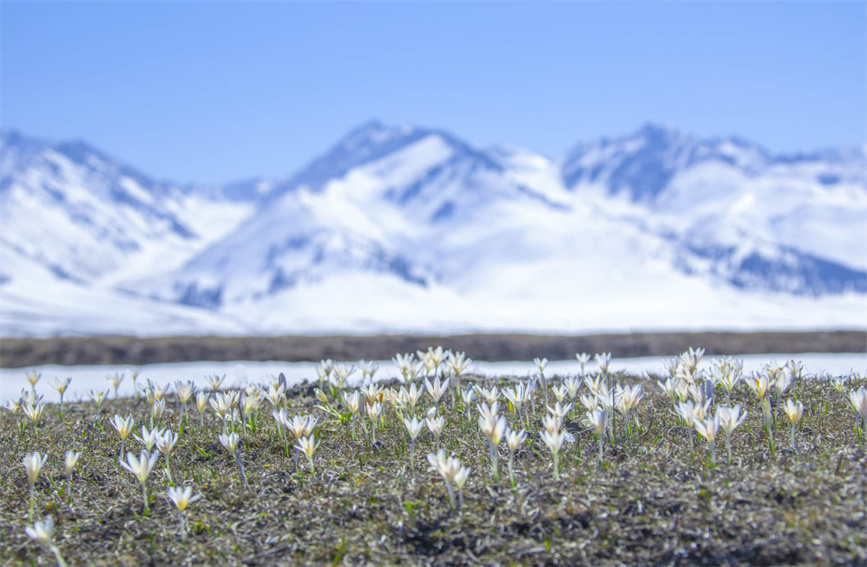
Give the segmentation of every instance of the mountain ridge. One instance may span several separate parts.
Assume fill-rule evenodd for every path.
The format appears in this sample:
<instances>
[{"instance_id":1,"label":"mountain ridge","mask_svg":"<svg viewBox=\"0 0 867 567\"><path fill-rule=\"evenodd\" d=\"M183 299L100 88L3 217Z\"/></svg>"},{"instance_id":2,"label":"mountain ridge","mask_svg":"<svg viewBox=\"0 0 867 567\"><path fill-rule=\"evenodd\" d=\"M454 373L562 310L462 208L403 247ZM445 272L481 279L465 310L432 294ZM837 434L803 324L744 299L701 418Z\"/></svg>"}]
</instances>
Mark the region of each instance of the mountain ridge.
<instances>
[{"instance_id":1,"label":"mountain ridge","mask_svg":"<svg viewBox=\"0 0 867 567\"><path fill-rule=\"evenodd\" d=\"M96 305L101 297L118 296L129 311L168 310L181 332L208 332L220 319L223 332L280 332L288 329L355 329L492 328L600 329L658 318L661 327L681 326L686 315L661 308L687 293L697 315L688 325L711 325L726 312L704 306L704 301L725 301L745 306L733 326L763 325L782 320L794 305L811 312L807 325L822 325L841 314L851 323L867 312L867 180L864 149L820 150L798 154L776 154L736 136L705 139L651 123L627 135L578 144L556 161L519 148L477 148L442 129L387 125L374 119L356 127L296 173L279 179L253 178L219 185L178 184L154 179L82 141L49 144L16 132L0 132L0 215L8 228L0 239L5 268L0 267L0 335L51 331L51 324L30 325L27 318L47 317L44 295L27 289L26 277L37 280L74 316L57 327L93 326L99 314L82 315L61 300L63 295L86 297ZM571 298L576 292L613 306L625 294L637 294L639 316L621 312L611 319ZM96 327L134 328L117 313ZM402 315L414 306L434 316L424 323ZM533 316L540 310L562 311L562 315ZM333 297L349 294L359 301L335 301Z\"/></svg>"}]
</instances>

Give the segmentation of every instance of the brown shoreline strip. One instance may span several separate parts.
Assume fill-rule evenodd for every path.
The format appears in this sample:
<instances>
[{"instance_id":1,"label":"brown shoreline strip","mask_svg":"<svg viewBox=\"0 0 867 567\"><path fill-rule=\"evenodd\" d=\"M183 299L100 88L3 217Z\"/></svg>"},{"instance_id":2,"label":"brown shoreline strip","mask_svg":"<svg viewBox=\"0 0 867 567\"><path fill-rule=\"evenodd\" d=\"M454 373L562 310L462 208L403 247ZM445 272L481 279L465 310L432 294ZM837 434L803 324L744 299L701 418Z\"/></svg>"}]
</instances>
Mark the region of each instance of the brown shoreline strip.
<instances>
[{"instance_id":1,"label":"brown shoreline strip","mask_svg":"<svg viewBox=\"0 0 867 567\"><path fill-rule=\"evenodd\" d=\"M435 345L466 352L475 359L492 361L525 360L541 357L552 359L570 359L578 352L612 352L615 357L672 356L692 346L705 348L708 355L826 352L867 352L867 331L813 331L809 332L678 332L578 335L573 336L521 334L305 336L241 337L191 336L144 338L118 336L62 337L44 339L18 338L0 340L0 367L12 368L48 364L76 365L89 364L128 364L133 365L210 360L215 361L247 360L316 361L325 358L344 360L389 360L395 353L412 352Z\"/></svg>"}]
</instances>

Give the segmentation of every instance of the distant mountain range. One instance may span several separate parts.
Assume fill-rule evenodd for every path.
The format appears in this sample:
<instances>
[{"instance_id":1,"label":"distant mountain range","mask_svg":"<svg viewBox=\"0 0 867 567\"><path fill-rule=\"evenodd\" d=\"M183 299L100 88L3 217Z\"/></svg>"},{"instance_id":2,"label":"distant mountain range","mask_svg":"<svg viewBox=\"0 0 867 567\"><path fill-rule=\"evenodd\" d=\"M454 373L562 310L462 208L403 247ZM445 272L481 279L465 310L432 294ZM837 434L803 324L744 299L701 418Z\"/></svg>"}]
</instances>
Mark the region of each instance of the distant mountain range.
<instances>
[{"instance_id":1,"label":"distant mountain range","mask_svg":"<svg viewBox=\"0 0 867 567\"><path fill-rule=\"evenodd\" d=\"M298 173L282 179L257 179L212 186L184 185L154 179L83 142L50 143L10 131L0 134L0 328L2 335L355 332L514 330L573 332L605 330L727 328L862 328L867 325L867 155L864 148L779 155L738 137L702 139L671 129L649 124L626 136L581 143L557 161L518 148L478 148L443 130L387 125L374 121L358 127Z\"/></svg>"}]
</instances>

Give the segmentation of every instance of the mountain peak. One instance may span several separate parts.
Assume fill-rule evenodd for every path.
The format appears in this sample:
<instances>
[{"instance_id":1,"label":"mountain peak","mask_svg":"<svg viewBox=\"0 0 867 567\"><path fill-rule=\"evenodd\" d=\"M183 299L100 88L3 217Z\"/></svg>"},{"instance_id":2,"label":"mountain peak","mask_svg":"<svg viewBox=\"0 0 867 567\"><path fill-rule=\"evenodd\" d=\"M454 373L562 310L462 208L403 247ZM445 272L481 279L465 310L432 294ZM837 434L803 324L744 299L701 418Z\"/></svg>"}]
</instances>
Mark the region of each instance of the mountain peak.
<instances>
[{"instance_id":1,"label":"mountain peak","mask_svg":"<svg viewBox=\"0 0 867 567\"><path fill-rule=\"evenodd\" d=\"M676 128L653 122L646 122L636 131L636 135L646 138L657 139L664 139L678 137L682 135L681 131Z\"/></svg>"}]
</instances>

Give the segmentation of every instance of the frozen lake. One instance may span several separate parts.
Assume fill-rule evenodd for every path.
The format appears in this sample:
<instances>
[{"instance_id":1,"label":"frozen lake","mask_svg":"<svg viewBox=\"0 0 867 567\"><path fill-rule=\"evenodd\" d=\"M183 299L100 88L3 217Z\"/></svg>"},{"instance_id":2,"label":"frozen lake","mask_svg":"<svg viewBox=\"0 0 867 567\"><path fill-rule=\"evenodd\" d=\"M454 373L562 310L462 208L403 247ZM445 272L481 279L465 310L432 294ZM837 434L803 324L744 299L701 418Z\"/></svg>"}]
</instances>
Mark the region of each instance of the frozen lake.
<instances>
[{"instance_id":1,"label":"frozen lake","mask_svg":"<svg viewBox=\"0 0 867 567\"><path fill-rule=\"evenodd\" d=\"M139 367L139 385L148 379L160 384L183 380L193 380L199 387L206 384L205 376L215 373L227 375L223 386L241 385L247 381L265 381L268 376L283 372L291 384L306 380L315 381L315 362L263 362L195 362L146 365ZM65 396L66 402L86 398L86 392L91 389L107 390L111 387L105 377L115 373L125 373L126 377L120 388L120 395L131 395L134 389L128 374L132 367L123 365L73 366L47 365L38 367L14 369L0 368L0 402L19 397L22 388L29 387L24 375L32 369L43 375L35 389L49 402L58 401L60 397L50 384L56 378L72 377L72 381ZM772 359L783 365L789 358L803 362L809 374L831 373L837 375L855 371L863 374L867 369L867 353L845 353L839 354L809 353L794 355L783 354L734 356L744 361L745 372L757 370ZM471 372L488 375L512 375L525 376L536 370L532 361L474 362ZM650 372L662 373L664 357L612 359L611 371ZM575 360L551 361L546 371L547 375L577 374L581 368ZM386 378L398 375L396 367L389 361L379 361L380 369L376 378ZM707 368L714 357L706 357L700 367ZM591 363L586 369L591 370L596 367Z\"/></svg>"}]
</instances>

